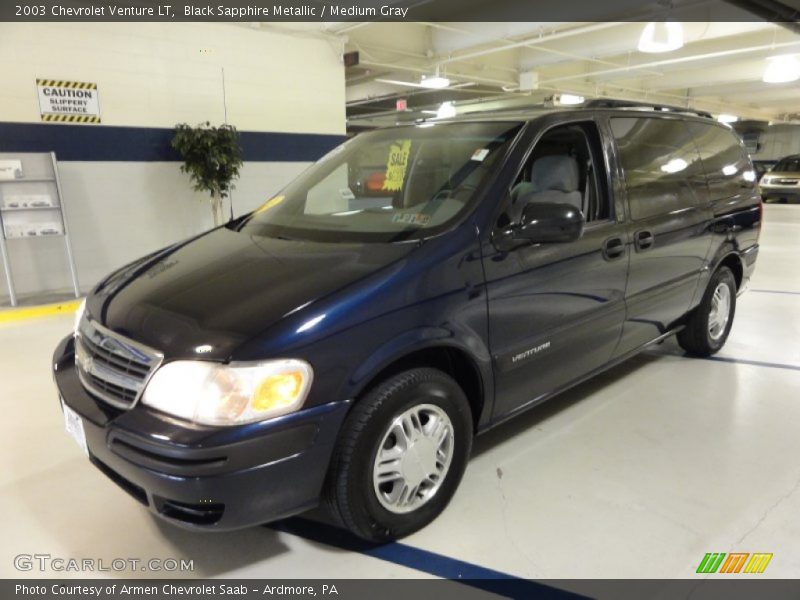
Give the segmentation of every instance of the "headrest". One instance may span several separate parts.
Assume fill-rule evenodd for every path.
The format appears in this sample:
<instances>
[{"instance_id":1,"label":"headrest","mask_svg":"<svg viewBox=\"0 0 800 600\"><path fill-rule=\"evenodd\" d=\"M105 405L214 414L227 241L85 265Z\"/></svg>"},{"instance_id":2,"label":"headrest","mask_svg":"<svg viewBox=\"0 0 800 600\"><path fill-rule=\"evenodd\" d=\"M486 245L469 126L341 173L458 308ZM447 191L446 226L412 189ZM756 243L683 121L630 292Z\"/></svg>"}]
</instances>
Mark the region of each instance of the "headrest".
<instances>
[{"instance_id":1,"label":"headrest","mask_svg":"<svg viewBox=\"0 0 800 600\"><path fill-rule=\"evenodd\" d=\"M548 155L535 160L532 167L531 178L536 192L554 190L564 192L573 192L579 189L579 169L577 161L573 157L566 155Z\"/></svg>"}]
</instances>

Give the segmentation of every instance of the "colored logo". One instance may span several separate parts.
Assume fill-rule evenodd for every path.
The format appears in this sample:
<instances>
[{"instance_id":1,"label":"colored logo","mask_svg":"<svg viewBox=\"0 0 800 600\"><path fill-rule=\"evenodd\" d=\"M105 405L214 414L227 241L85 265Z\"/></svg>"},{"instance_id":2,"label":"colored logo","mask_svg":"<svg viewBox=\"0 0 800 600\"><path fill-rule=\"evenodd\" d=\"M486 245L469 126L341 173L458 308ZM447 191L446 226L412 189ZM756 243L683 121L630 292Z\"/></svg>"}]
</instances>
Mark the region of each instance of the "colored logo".
<instances>
[{"instance_id":1,"label":"colored logo","mask_svg":"<svg viewBox=\"0 0 800 600\"><path fill-rule=\"evenodd\" d=\"M726 574L741 573L758 574L763 573L773 556L773 553L706 553L700 564L697 568L696 572L705 574L722 573Z\"/></svg>"}]
</instances>

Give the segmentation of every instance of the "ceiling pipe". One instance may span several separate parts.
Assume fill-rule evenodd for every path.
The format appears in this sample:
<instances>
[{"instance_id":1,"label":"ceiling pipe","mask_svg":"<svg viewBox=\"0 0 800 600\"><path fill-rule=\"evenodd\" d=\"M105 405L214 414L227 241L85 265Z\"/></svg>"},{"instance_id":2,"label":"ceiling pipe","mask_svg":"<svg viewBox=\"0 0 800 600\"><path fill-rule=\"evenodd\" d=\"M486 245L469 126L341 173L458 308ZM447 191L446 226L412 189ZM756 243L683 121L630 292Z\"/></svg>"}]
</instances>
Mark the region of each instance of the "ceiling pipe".
<instances>
[{"instance_id":1,"label":"ceiling pipe","mask_svg":"<svg viewBox=\"0 0 800 600\"><path fill-rule=\"evenodd\" d=\"M540 83L553 83L619 73L677 64L706 60L756 52L776 50L776 49L792 47L800 45L800 41L794 41L775 44L771 44L707 53L696 55L629 65L628 66L601 70L566 76L556 77L544 80Z\"/></svg>"},{"instance_id":2,"label":"ceiling pipe","mask_svg":"<svg viewBox=\"0 0 800 600\"><path fill-rule=\"evenodd\" d=\"M455 62L488 55L509 50L520 47L544 43L560 39L607 29L612 27L616 27L627 23L617 22L603 22L571 29L564 31L560 31L552 34L542 35L516 42L508 42L508 44L501 47L490 48L456 56L450 56L437 61L440 64Z\"/></svg>"},{"instance_id":3,"label":"ceiling pipe","mask_svg":"<svg viewBox=\"0 0 800 600\"><path fill-rule=\"evenodd\" d=\"M427 93L441 93L443 90L423 89L417 89L415 90L407 90L363 99L348 101L345 105L347 108L360 106L375 103L393 101L397 99L408 98ZM461 87L452 89L458 93L475 94L486 94L486 89L473 89Z\"/></svg>"},{"instance_id":4,"label":"ceiling pipe","mask_svg":"<svg viewBox=\"0 0 800 600\"><path fill-rule=\"evenodd\" d=\"M453 78L500 86L504 85L509 86L519 85L517 81L502 80L471 75L460 73L455 73L451 71L449 73ZM389 70L398 70L424 74L430 74L430 68L415 67L362 60L360 63L362 65L388 69Z\"/></svg>"}]
</instances>

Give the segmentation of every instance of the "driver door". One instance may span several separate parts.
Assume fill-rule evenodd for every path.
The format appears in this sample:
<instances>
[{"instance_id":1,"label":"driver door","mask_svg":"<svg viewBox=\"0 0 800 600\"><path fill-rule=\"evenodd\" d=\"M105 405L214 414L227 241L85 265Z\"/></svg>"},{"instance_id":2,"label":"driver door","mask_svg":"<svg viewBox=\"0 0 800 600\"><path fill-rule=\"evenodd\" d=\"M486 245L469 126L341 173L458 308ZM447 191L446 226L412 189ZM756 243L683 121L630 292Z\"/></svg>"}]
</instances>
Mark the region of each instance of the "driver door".
<instances>
[{"instance_id":1,"label":"driver door","mask_svg":"<svg viewBox=\"0 0 800 600\"><path fill-rule=\"evenodd\" d=\"M595 122L589 119L555 125L543 132L534 142L510 190L496 224L499 230L520 219L524 202L545 202L568 203L580 209L586 220L583 236L574 242L528 244L503 253L490 243L485 244L483 259L487 281L490 345L495 373L496 390L493 419L503 418L599 368L609 361L619 340L625 315L624 295L628 268L628 249L624 224L617 221L608 179L607 152Z\"/></svg>"}]
</instances>

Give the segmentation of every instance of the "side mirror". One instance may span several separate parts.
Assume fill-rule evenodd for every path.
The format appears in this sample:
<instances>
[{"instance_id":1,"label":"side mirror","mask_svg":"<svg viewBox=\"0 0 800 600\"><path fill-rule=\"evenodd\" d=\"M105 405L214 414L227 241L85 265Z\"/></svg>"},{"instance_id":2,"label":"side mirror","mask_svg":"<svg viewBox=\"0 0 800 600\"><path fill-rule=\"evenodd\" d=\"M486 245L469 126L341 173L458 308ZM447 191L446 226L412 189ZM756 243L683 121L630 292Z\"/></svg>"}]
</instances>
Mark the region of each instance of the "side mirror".
<instances>
[{"instance_id":1,"label":"side mirror","mask_svg":"<svg viewBox=\"0 0 800 600\"><path fill-rule=\"evenodd\" d=\"M571 204L561 203L529 203L524 208L520 224L514 224L495 234L493 240L499 250L508 251L525 244L542 243L561 243L575 241L581 237L585 221L582 212Z\"/></svg>"}]
</instances>

